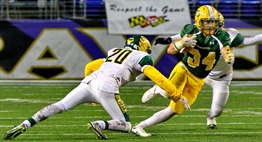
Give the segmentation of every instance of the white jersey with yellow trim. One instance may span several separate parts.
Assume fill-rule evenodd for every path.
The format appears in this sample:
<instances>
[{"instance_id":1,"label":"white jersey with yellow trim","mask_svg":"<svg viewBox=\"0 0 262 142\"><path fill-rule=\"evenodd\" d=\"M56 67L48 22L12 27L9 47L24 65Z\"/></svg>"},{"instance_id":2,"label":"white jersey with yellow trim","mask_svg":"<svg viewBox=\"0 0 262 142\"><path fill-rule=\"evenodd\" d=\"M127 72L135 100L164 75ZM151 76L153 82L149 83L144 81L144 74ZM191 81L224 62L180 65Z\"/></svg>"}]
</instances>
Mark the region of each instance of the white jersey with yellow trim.
<instances>
[{"instance_id":1,"label":"white jersey with yellow trim","mask_svg":"<svg viewBox=\"0 0 262 142\"><path fill-rule=\"evenodd\" d=\"M214 79L224 78L225 79L232 80L233 66L233 64L227 64L223 58L221 54L221 58L220 56L219 60L216 65L212 70L207 77ZM230 35L231 44L233 44L232 43L237 37L239 33L236 29L232 28L229 28L224 30ZM233 51L233 48L238 46L241 45L241 44L243 40L237 43L237 45L231 45L231 48ZM242 35L241 38L243 38Z\"/></svg>"}]
</instances>

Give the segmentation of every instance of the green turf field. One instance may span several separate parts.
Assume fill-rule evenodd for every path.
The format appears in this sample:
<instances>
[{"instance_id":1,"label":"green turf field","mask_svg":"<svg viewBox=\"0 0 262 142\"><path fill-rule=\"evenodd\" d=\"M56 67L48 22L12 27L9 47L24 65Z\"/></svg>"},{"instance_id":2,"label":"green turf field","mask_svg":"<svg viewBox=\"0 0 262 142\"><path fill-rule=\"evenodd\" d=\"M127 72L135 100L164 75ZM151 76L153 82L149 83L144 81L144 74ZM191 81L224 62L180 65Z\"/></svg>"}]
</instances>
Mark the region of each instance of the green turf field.
<instances>
[{"instance_id":1,"label":"green turf field","mask_svg":"<svg viewBox=\"0 0 262 142\"><path fill-rule=\"evenodd\" d=\"M218 125L218 129L209 131L206 127L206 116L209 110L211 101L211 89L205 86L200 93L196 102L191 107L192 111L186 111L182 114L174 117L168 121L160 124L149 127L146 131L154 136L147 138L143 138L135 136L131 133L125 133L106 131L105 132L109 139L105 141L120 142L210 142L262 142L262 84L250 82L233 82L231 88L231 93L224 113L217 119ZM10 82L8 83L0 83L0 132L2 135L10 128L20 123L40 109L51 103L58 101L79 83L73 82L69 83L63 82L50 82L46 83L28 82L20 82L14 83ZM36 125L12 141L29 142L95 142L102 140L97 140L93 133L86 129L86 125L89 121L98 120L108 120L110 118L101 106L93 106L90 104L86 104L77 107L73 110L53 117ZM130 117L132 124L139 122L147 118L160 109L167 107L169 100L164 99L159 96L154 98L149 102L145 104L141 104L141 97L144 92L153 85L152 83L136 82L121 88L121 95L129 112ZM0 141L4 141L2 137Z\"/></svg>"}]
</instances>

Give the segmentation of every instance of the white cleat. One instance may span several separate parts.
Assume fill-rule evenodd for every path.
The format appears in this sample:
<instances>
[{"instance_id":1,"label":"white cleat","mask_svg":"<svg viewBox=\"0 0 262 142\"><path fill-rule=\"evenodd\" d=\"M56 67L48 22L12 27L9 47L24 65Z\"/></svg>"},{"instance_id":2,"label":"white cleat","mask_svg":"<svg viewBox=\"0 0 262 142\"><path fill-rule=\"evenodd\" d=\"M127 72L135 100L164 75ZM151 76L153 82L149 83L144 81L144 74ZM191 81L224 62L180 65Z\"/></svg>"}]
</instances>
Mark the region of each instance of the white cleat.
<instances>
[{"instance_id":1,"label":"white cleat","mask_svg":"<svg viewBox=\"0 0 262 142\"><path fill-rule=\"evenodd\" d=\"M146 133L142 127L137 126L133 126L131 131L133 131L131 132L137 136L145 137L149 137L152 135L150 133Z\"/></svg>"},{"instance_id":2,"label":"white cleat","mask_svg":"<svg viewBox=\"0 0 262 142\"><path fill-rule=\"evenodd\" d=\"M216 118L211 119L207 118L207 128L210 129L217 129L217 125Z\"/></svg>"},{"instance_id":3,"label":"white cleat","mask_svg":"<svg viewBox=\"0 0 262 142\"><path fill-rule=\"evenodd\" d=\"M182 102L187 110L191 110L190 105L188 103L187 99L184 97L182 97L182 99L181 97L179 101Z\"/></svg>"},{"instance_id":4,"label":"white cleat","mask_svg":"<svg viewBox=\"0 0 262 142\"><path fill-rule=\"evenodd\" d=\"M143 95L141 101L142 99L142 103L146 103L147 102L151 99L157 95L159 94L157 93L156 92L157 85L154 85L153 87L146 91Z\"/></svg>"}]
</instances>

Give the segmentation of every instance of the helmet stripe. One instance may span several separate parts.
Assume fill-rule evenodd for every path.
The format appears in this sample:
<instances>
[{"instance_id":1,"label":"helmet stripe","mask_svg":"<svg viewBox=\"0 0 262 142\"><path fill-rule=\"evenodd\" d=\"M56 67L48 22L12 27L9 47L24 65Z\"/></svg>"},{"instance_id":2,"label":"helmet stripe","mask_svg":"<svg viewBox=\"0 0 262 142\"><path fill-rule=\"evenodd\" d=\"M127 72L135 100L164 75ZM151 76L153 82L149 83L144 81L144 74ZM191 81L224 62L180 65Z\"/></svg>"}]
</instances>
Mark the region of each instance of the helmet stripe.
<instances>
[{"instance_id":1,"label":"helmet stripe","mask_svg":"<svg viewBox=\"0 0 262 142\"><path fill-rule=\"evenodd\" d=\"M213 9L210 5L206 5L206 6L208 9L209 15L208 19L213 18L215 18L215 14Z\"/></svg>"}]
</instances>

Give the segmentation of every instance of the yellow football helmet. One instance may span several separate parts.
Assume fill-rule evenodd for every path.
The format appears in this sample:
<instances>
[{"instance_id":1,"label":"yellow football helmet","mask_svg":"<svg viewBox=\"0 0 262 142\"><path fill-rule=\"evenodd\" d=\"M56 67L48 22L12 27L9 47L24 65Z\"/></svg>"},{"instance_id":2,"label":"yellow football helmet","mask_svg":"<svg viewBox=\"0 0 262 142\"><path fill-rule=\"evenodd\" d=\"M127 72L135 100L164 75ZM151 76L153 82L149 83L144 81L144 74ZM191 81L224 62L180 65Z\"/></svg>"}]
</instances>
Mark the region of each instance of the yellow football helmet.
<instances>
[{"instance_id":1,"label":"yellow football helmet","mask_svg":"<svg viewBox=\"0 0 262 142\"><path fill-rule=\"evenodd\" d=\"M136 50L147 52L149 54L151 54L152 47L151 44L147 38L143 36L135 35L131 37L126 40L125 47L129 47Z\"/></svg>"},{"instance_id":2,"label":"yellow football helmet","mask_svg":"<svg viewBox=\"0 0 262 142\"><path fill-rule=\"evenodd\" d=\"M207 36L210 35L214 34L218 28L219 24L219 12L212 6L208 5L204 5L200 7L199 7L196 12L195 17L195 23L198 29Z\"/></svg>"},{"instance_id":3,"label":"yellow football helmet","mask_svg":"<svg viewBox=\"0 0 262 142\"><path fill-rule=\"evenodd\" d=\"M222 28L224 27L224 15L223 17L222 13L219 12L219 27Z\"/></svg>"}]
</instances>

